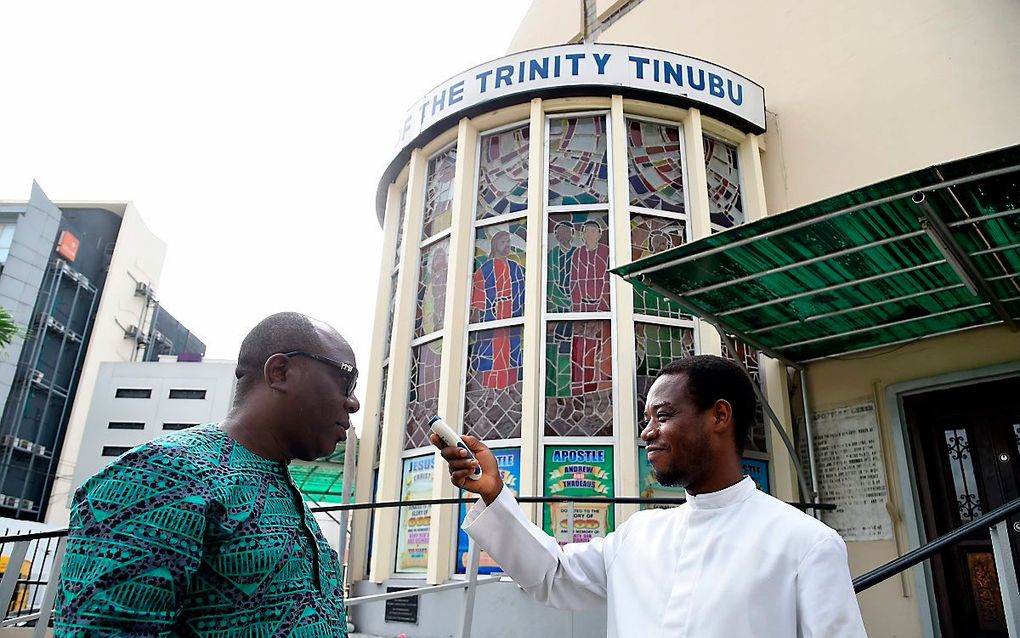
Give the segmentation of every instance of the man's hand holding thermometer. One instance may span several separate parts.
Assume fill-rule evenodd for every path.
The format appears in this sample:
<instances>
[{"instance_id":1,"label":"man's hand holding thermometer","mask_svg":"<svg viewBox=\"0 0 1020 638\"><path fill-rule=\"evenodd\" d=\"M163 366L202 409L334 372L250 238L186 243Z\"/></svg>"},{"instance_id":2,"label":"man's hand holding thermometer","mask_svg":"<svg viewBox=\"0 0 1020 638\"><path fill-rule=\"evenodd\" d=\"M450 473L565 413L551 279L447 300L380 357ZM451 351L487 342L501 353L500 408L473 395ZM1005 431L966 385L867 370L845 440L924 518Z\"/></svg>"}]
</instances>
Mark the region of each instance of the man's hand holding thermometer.
<instances>
[{"instance_id":1,"label":"man's hand holding thermometer","mask_svg":"<svg viewBox=\"0 0 1020 638\"><path fill-rule=\"evenodd\" d=\"M429 422L432 443L441 450L441 454L447 462L451 476L451 482L456 486L481 495L486 504L491 503L499 494L503 486L495 458L488 447L472 436L460 436L438 416L434 416Z\"/></svg>"}]
</instances>

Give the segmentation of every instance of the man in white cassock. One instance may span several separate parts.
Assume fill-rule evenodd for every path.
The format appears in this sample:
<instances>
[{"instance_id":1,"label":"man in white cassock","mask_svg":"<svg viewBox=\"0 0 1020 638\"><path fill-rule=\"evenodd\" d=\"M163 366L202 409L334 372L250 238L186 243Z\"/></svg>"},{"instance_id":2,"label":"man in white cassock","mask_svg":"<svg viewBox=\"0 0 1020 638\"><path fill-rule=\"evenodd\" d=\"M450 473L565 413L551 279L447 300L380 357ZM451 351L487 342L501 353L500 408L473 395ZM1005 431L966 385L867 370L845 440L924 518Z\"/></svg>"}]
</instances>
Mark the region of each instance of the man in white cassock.
<instances>
[{"instance_id":1,"label":"man in white cassock","mask_svg":"<svg viewBox=\"0 0 1020 638\"><path fill-rule=\"evenodd\" d=\"M674 509L639 511L606 537L560 547L555 540L525 518L511 492L503 487L492 452L474 437L463 437L484 473L477 481L467 479L476 462L465 458L467 454L432 437L448 463L453 484L482 496L466 516L463 528L523 588L539 601L561 609L580 610L607 605L609 638L701 637L834 638L867 636L848 571L846 545L833 529L763 492L742 471L741 454L757 406L751 380L737 364L718 356L700 355L674 361L662 369L648 392L643 437L649 462L661 484L686 488L688 502Z\"/></svg>"}]
</instances>

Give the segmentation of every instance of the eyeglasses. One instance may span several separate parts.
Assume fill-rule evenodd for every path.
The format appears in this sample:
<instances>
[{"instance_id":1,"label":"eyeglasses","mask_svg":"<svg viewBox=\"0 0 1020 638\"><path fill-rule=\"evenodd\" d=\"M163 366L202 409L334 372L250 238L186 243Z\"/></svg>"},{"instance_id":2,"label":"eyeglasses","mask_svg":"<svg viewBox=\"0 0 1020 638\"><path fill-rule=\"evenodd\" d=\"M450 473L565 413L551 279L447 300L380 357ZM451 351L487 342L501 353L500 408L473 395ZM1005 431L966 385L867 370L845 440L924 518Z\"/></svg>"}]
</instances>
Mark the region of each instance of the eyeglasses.
<instances>
[{"instance_id":1,"label":"eyeglasses","mask_svg":"<svg viewBox=\"0 0 1020 638\"><path fill-rule=\"evenodd\" d=\"M298 350L283 353L279 353L287 357L296 356L302 356L310 358L330 366L340 371L348 380L346 394L347 398L353 398L358 376L358 371L352 364L335 360L325 356Z\"/></svg>"}]
</instances>

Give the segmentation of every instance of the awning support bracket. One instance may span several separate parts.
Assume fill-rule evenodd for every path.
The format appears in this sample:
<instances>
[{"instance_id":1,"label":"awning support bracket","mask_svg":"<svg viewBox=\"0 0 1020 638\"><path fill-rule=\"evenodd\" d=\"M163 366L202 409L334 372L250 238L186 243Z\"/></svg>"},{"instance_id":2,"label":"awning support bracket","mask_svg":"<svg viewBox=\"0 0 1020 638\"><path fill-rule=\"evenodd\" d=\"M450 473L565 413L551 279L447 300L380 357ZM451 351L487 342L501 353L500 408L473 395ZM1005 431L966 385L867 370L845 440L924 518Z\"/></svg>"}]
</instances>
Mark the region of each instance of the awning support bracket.
<instances>
[{"instance_id":1,"label":"awning support bracket","mask_svg":"<svg viewBox=\"0 0 1020 638\"><path fill-rule=\"evenodd\" d=\"M910 198L923 212L923 227L938 249L971 293L988 303L995 313L1012 332L1018 332L1018 326L980 272L966 251L959 245L945 221L938 214L927 200L924 193L919 191Z\"/></svg>"}]
</instances>

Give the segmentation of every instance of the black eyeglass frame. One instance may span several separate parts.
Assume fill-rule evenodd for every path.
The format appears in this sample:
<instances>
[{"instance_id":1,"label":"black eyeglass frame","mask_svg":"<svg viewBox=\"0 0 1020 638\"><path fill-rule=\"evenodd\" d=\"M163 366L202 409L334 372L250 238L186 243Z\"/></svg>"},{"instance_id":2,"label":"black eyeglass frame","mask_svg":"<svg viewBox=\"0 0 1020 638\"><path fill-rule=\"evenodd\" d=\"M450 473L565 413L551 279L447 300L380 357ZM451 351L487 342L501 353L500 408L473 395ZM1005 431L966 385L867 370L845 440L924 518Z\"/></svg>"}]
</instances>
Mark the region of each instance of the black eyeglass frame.
<instances>
[{"instance_id":1,"label":"black eyeglass frame","mask_svg":"<svg viewBox=\"0 0 1020 638\"><path fill-rule=\"evenodd\" d=\"M299 350L278 353L287 357L300 356L310 358L330 366L338 370L349 378L347 386L346 395L349 398L353 398L358 378L358 369L349 363L340 361L321 355Z\"/></svg>"}]
</instances>

